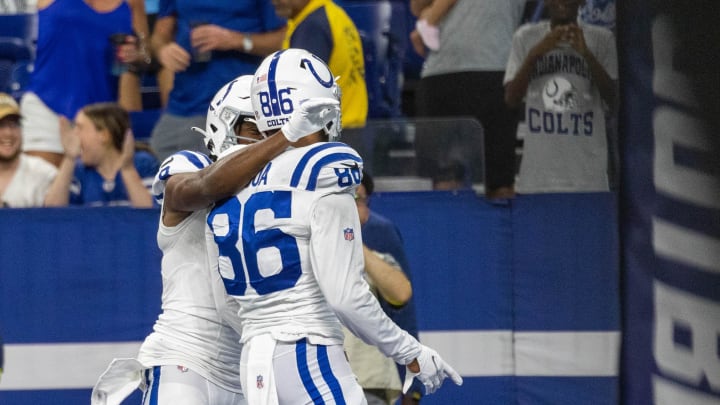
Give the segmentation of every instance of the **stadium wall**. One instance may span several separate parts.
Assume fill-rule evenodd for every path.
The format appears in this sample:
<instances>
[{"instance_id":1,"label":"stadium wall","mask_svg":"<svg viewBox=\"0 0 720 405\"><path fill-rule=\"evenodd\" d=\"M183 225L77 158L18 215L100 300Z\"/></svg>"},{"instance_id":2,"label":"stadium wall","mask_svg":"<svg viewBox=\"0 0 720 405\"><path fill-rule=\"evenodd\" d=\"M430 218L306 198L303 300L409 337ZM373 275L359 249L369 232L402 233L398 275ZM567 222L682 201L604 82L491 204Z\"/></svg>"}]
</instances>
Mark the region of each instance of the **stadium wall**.
<instances>
[{"instance_id":1,"label":"stadium wall","mask_svg":"<svg viewBox=\"0 0 720 405\"><path fill-rule=\"evenodd\" d=\"M716 0L618 1L618 29L621 84L620 146L622 153L622 173L620 207L623 305L622 382L621 400L623 404L688 405L720 405L720 158L720 77L717 64L720 59L720 3Z\"/></svg>"},{"instance_id":2,"label":"stadium wall","mask_svg":"<svg viewBox=\"0 0 720 405\"><path fill-rule=\"evenodd\" d=\"M462 388L448 383L438 392L422 401L426 404L541 404L610 405L618 402L618 363L620 348L620 325L618 281L617 205L613 193L520 196L508 204L492 204L470 192L400 192L374 194L371 208L394 220L402 231L412 269L421 340L437 349L466 379ZM160 253L155 241L158 211L123 208L0 210L0 315L0 329L5 341L5 371L0 382L0 404L88 404L91 386L114 357L133 357L160 310ZM138 403L138 394L125 403Z\"/></svg>"}]
</instances>

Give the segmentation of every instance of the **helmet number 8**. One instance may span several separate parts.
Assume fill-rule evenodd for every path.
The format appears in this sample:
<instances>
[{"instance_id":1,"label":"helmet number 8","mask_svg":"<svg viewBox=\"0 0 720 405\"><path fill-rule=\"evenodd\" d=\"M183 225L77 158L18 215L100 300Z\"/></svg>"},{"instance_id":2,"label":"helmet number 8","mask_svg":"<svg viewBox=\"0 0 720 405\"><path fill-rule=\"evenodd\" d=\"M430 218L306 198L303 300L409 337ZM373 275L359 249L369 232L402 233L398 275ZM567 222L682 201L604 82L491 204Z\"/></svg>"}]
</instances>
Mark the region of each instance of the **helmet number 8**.
<instances>
[{"instance_id":1,"label":"helmet number 8","mask_svg":"<svg viewBox=\"0 0 720 405\"><path fill-rule=\"evenodd\" d=\"M264 116L276 116L290 114L294 111L293 103L291 97L291 88L285 88L279 90L277 93L277 99L270 96L269 92L262 91L258 94L262 112Z\"/></svg>"}]
</instances>

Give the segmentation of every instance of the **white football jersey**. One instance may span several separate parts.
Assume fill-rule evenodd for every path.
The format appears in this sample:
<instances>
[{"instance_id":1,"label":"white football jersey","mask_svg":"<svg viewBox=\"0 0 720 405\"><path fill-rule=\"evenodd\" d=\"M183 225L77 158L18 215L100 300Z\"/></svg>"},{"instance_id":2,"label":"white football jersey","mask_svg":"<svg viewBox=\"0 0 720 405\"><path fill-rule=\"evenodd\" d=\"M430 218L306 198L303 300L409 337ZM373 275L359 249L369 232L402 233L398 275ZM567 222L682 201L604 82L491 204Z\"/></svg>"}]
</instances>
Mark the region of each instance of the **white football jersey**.
<instances>
[{"instance_id":1,"label":"white football jersey","mask_svg":"<svg viewBox=\"0 0 720 405\"><path fill-rule=\"evenodd\" d=\"M325 345L342 344L344 336L339 319L355 334L402 364L406 364L420 353L419 343L386 316L363 278L364 265L360 224L353 194L361 180L362 160L355 150L342 143L317 143L312 145L289 150L272 160L236 197L217 204L208 215L209 228L208 243L216 243L219 254L217 265L229 295L239 303L243 343L260 334L269 333L279 341L292 343L306 337L310 343Z\"/></svg>"},{"instance_id":2,"label":"white football jersey","mask_svg":"<svg viewBox=\"0 0 720 405\"><path fill-rule=\"evenodd\" d=\"M172 227L165 226L160 219L157 237L158 245L163 253L161 270L163 287L162 298L162 312L155 323L153 332L145 339L137 359L145 366L179 365L187 367L213 383L230 391L241 392L239 372L239 361L242 347L239 342L240 336L220 317L215 290L223 287L217 272L209 270L205 234L207 210L200 210L193 213L179 224ZM166 179L174 174L198 170L210 164L210 160L205 156L194 152L183 151L170 156L161 166L153 185L153 192L157 200L162 201Z\"/></svg>"}]
</instances>

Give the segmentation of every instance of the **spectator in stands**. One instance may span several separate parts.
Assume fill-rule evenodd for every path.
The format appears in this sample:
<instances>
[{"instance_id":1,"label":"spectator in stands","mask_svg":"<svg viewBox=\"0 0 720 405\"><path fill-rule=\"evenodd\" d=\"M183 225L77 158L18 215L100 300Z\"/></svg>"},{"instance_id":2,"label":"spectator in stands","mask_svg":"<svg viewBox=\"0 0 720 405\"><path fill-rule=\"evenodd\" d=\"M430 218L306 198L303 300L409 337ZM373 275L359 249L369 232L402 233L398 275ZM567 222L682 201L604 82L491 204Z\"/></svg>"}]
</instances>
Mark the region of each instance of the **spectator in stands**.
<instances>
[{"instance_id":1,"label":"spectator in stands","mask_svg":"<svg viewBox=\"0 0 720 405\"><path fill-rule=\"evenodd\" d=\"M162 2L152 37L152 44L154 51L164 68L174 73L173 84L166 109L153 129L150 144L160 160L179 150L192 150L207 153L202 137L191 131L191 127L205 128L205 115L207 107L218 88L239 75L253 74L264 56L280 48L285 30L285 22L276 16L270 0L219 0L210 2L203 0L168 0L166 4Z\"/></svg>"},{"instance_id":2,"label":"spectator in stands","mask_svg":"<svg viewBox=\"0 0 720 405\"><path fill-rule=\"evenodd\" d=\"M374 182L370 174L363 170L363 177L356 193L356 203L361 225L366 278L386 314L399 326L417 338L418 332L414 303L412 299L412 289L409 277L409 266L404 249L401 235L396 225L386 218L369 209L370 197L374 190ZM345 329L345 347L352 368L363 388L369 405L393 404L401 393L401 382L404 378L405 368L396 366L395 362L381 354L377 348L364 343ZM418 403L422 395L422 386L416 382L403 397L401 403L405 405Z\"/></svg>"},{"instance_id":3,"label":"spectator in stands","mask_svg":"<svg viewBox=\"0 0 720 405\"><path fill-rule=\"evenodd\" d=\"M128 111L141 110L140 81L136 74L129 72L114 71L120 76L114 76L112 67L116 57L121 57L124 62L145 63L149 56L140 52L145 48L144 39L149 34L143 0L100 0L89 3L81 0L39 0L37 53L30 85L20 101L23 113L24 149L26 153L42 157L57 166L62 162L63 151L60 139L59 116L74 117L80 108L91 103L117 101ZM123 47L116 48L110 40L111 36L118 33L126 33L128 39Z\"/></svg>"},{"instance_id":4,"label":"spectator in stands","mask_svg":"<svg viewBox=\"0 0 720 405\"><path fill-rule=\"evenodd\" d=\"M66 118L61 117L61 135L65 154L57 175L49 190L45 203L48 206L82 205L87 206L129 205L138 208L146 208L154 206L149 188L158 169L158 161L152 153L146 150L136 150L134 139L131 131L128 113L116 103L97 103L83 107L76 115L74 129Z\"/></svg>"},{"instance_id":5,"label":"spectator in stands","mask_svg":"<svg viewBox=\"0 0 720 405\"><path fill-rule=\"evenodd\" d=\"M2 207L10 207L17 208L42 206L49 187L56 175L58 168L38 157L30 156L21 152L22 140L21 117L19 107L15 100L8 94L0 93L0 203Z\"/></svg>"},{"instance_id":6,"label":"spectator in stands","mask_svg":"<svg viewBox=\"0 0 720 405\"><path fill-rule=\"evenodd\" d=\"M342 8L330 0L274 0L273 4L278 15L288 19L288 27L282 49L298 48L307 50L320 58L327 63L331 71L336 75L341 90L342 128L355 128L365 126L368 112L368 97L365 76L364 56L360 36L354 23Z\"/></svg>"},{"instance_id":7,"label":"spectator in stands","mask_svg":"<svg viewBox=\"0 0 720 405\"><path fill-rule=\"evenodd\" d=\"M508 198L514 196L515 165L515 134L513 113L504 105L502 80L514 30L519 26L526 0L410 0L411 10L418 18L416 30L410 34L414 49L426 57L416 92L416 114L422 117L468 116L477 118L484 128L485 188L487 198Z\"/></svg>"},{"instance_id":8,"label":"spectator in stands","mask_svg":"<svg viewBox=\"0 0 720 405\"><path fill-rule=\"evenodd\" d=\"M616 102L617 57L614 37L611 31L601 27L577 23L578 10L585 0L545 0L550 19L522 26L515 34L504 80L506 84L505 100L512 107L517 107L524 101L527 133L524 137L524 148L518 180L518 191L526 193L551 192L592 192L609 190L608 165L608 153L605 111L613 109Z\"/></svg>"}]
</instances>

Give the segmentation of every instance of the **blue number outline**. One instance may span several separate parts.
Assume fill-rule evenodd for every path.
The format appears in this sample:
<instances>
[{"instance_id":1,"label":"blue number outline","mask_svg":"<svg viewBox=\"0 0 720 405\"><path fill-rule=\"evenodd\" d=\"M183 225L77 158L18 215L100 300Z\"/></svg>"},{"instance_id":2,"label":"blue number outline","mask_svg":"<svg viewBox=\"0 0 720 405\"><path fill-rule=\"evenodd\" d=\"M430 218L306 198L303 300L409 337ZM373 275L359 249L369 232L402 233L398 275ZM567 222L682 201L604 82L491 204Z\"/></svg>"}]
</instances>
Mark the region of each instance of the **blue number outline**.
<instances>
[{"instance_id":1,"label":"blue number outline","mask_svg":"<svg viewBox=\"0 0 720 405\"><path fill-rule=\"evenodd\" d=\"M207 222L213 232L221 256L227 257L231 263L235 274L234 279L222 278L229 295L241 296L246 294L247 282L244 271L246 268L252 286L261 296L293 287L297 283L302 271L299 249L295 237L276 228L257 231L255 227L255 215L259 210L268 209L273 212L275 219L290 218L292 213L292 191L265 191L253 194L243 206L236 198L232 198L217 206L210 212ZM277 247L282 265L280 272L267 277L262 276L258 265L257 254L261 249ZM213 226L213 220L217 214L228 214L229 232L224 236L217 236ZM241 231L242 237L243 254L236 248ZM242 218L242 231L240 229L240 218ZM243 266L243 257L247 267Z\"/></svg>"}]
</instances>

